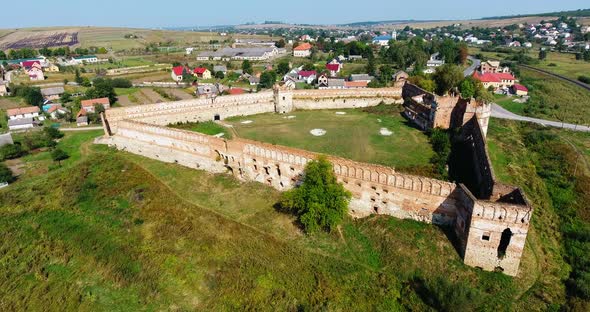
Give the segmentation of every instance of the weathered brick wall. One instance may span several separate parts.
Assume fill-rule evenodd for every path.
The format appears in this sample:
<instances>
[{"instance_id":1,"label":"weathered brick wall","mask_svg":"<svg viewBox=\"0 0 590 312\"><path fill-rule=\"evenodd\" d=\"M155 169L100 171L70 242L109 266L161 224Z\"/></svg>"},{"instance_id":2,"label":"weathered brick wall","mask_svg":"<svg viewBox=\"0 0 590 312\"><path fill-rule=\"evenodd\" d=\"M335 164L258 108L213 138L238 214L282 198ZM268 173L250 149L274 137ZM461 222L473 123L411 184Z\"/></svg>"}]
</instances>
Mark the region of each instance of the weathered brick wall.
<instances>
[{"instance_id":1,"label":"weathered brick wall","mask_svg":"<svg viewBox=\"0 0 590 312\"><path fill-rule=\"evenodd\" d=\"M226 96L215 99L190 100L107 110L103 120L106 135L99 141L133 153L162 161L217 173L230 172L240 180L261 182L280 190L291 189L301 180L305 164L319 155L308 151L241 139L227 140L183 130L167 128L168 124L177 122L211 120L217 115L222 119L231 116L277 111L283 112L293 108L306 109L349 108L377 105L380 101L393 102L400 100L401 88L392 89L287 91L283 90L238 96ZM479 178L479 194L477 198L465 186L429 178L400 174L392 168L356 162L328 155L338 179L353 195L349 210L353 216L362 217L372 214L382 214L436 224L453 225L460 241L460 251L466 264L481 267L486 270L501 269L507 274L516 276L526 238L532 210L521 191L512 187L495 183L493 172L485 144L485 135L474 111L466 125L466 133L473 148L474 165ZM504 233L509 230L510 240L501 256L497 251Z\"/></svg>"}]
</instances>

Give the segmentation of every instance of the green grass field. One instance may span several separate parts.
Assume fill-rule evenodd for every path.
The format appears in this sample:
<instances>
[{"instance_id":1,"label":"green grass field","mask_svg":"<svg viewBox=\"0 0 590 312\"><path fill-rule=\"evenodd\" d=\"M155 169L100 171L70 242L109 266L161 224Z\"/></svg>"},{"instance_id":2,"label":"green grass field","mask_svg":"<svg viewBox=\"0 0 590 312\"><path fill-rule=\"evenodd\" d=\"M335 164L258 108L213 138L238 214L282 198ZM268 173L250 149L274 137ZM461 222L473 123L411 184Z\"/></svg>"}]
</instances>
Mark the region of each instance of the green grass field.
<instances>
[{"instance_id":1,"label":"green grass field","mask_svg":"<svg viewBox=\"0 0 590 312\"><path fill-rule=\"evenodd\" d=\"M338 116L335 110L311 111L297 111L288 115L296 118L289 119L287 115L267 114L228 119L227 122L233 125L237 133L241 137L264 142L298 148L342 157L362 162L374 163L394 167L401 170L405 168L427 166L433 154L427 135L409 125L405 119L399 115L398 107L392 107L382 114L370 113L359 110L338 110L347 114ZM310 131L317 128L327 130L326 135L317 137L312 135ZM380 128L385 128L393 133L389 136L380 135ZM241 123L247 120L253 121L248 124Z\"/></svg>"},{"instance_id":2,"label":"green grass field","mask_svg":"<svg viewBox=\"0 0 590 312\"><path fill-rule=\"evenodd\" d=\"M217 175L164 163L90 144L93 134L71 133L60 143L73 155L76 148L80 153L62 167L43 174L27 176L0 192L0 226L3 236L0 247L0 305L6 310L42 310L46 311L89 310L125 311L138 310L359 310L397 311L402 310L539 310L563 301L563 291L553 269L557 260L545 254L556 252L550 244L538 238L551 230L541 226L533 230L526 248L521 276L513 279L498 273L482 272L464 265L442 229L435 226L381 216L357 220L347 219L334 234L303 235L293 223L293 217L276 211L273 207L281 195L276 191L259 183L241 183L226 175Z\"/></svg>"},{"instance_id":3,"label":"green grass field","mask_svg":"<svg viewBox=\"0 0 590 312\"><path fill-rule=\"evenodd\" d=\"M223 138L231 139L231 132L226 128L212 121L206 121L208 122L189 123L177 124L169 125L169 127L197 132L209 135L214 135L223 134Z\"/></svg>"},{"instance_id":4,"label":"green grass field","mask_svg":"<svg viewBox=\"0 0 590 312\"><path fill-rule=\"evenodd\" d=\"M529 88L530 101L524 105L523 112L529 116L553 120L563 120L570 123L590 124L590 92L574 84L531 70L521 69L520 81Z\"/></svg>"}]
</instances>

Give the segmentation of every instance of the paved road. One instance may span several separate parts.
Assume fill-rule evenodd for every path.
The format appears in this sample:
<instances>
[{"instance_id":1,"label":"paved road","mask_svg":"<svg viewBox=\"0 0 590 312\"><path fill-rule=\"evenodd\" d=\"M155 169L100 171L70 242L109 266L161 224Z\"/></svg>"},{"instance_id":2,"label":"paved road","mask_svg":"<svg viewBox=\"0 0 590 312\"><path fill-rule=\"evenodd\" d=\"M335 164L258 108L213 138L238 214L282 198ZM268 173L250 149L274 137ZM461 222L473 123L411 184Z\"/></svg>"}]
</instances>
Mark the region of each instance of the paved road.
<instances>
[{"instance_id":1,"label":"paved road","mask_svg":"<svg viewBox=\"0 0 590 312\"><path fill-rule=\"evenodd\" d=\"M522 121L534 123L546 126L550 126L559 128L563 128L576 131L590 132L590 127L566 123L562 123L558 121L552 121L540 119L521 116L513 113L507 110L496 104L492 104L492 112L491 116L496 118L514 120L518 121Z\"/></svg>"},{"instance_id":2,"label":"paved road","mask_svg":"<svg viewBox=\"0 0 590 312\"><path fill-rule=\"evenodd\" d=\"M466 77L472 75L479 66L480 66L481 62L480 60L475 58L471 56L468 56L468 58L471 62L472 60L472 65L468 68L464 70L464 77Z\"/></svg>"}]
</instances>

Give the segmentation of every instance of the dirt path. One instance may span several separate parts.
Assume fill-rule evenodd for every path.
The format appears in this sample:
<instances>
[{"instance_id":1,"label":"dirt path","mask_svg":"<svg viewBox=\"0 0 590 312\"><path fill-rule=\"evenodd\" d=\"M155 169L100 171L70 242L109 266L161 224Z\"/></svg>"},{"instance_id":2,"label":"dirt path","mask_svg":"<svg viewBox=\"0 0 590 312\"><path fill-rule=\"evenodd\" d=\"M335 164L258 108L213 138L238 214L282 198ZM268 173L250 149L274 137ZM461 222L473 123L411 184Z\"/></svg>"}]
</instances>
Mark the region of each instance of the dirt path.
<instances>
[{"instance_id":1,"label":"dirt path","mask_svg":"<svg viewBox=\"0 0 590 312\"><path fill-rule=\"evenodd\" d=\"M169 89L165 89L164 93L165 92L175 97L177 97L183 100L193 99L194 97L186 92L185 91L173 88L167 88Z\"/></svg>"},{"instance_id":2,"label":"dirt path","mask_svg":"<svg viewBox=\"0 0 590 312\"><path fill-rule=\"evenodd\" d=\"M149 104L165 102L167 101L158 94L158 93L151 89L145 88L143 88L139 91L148 99L148 103L143 103L145 104Z\"/></svg>"},{"instance_id":3,"label":"dirt path","mask_svg":"<svg viewBox=\"0 0 590 312\"><path fill-rule=\"evenodd\" d=\"M135 104L131 102L131 101L127 95L122 95L117 97L117 100L120 105L124 107L128 106L132 106L135 105Z\"/></svg>"}]
</instances>

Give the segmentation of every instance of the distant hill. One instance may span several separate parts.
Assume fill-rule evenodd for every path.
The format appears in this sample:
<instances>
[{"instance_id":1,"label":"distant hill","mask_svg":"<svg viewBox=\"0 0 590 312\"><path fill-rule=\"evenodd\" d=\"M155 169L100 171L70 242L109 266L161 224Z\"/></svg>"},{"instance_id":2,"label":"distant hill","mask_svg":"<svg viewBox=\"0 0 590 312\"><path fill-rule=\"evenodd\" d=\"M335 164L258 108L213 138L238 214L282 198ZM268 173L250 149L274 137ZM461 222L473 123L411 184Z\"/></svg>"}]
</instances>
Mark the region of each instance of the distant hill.
<instances>
[{"instance_id":1,"label":"distant hill","mask_svg":"<svg viewBox=\"0 0 590 312\"><path fill-rule=\"evenodd\" d=\"M544 13L532 14L525 14L505 16L487 17L480 19L483 20L492 20L505 19L523 17L532 17L536 16L541 17L558 17L562 16L577 17L590 17L590 9L580 9L576 10Z\"/></svg>"}]
</instances>

